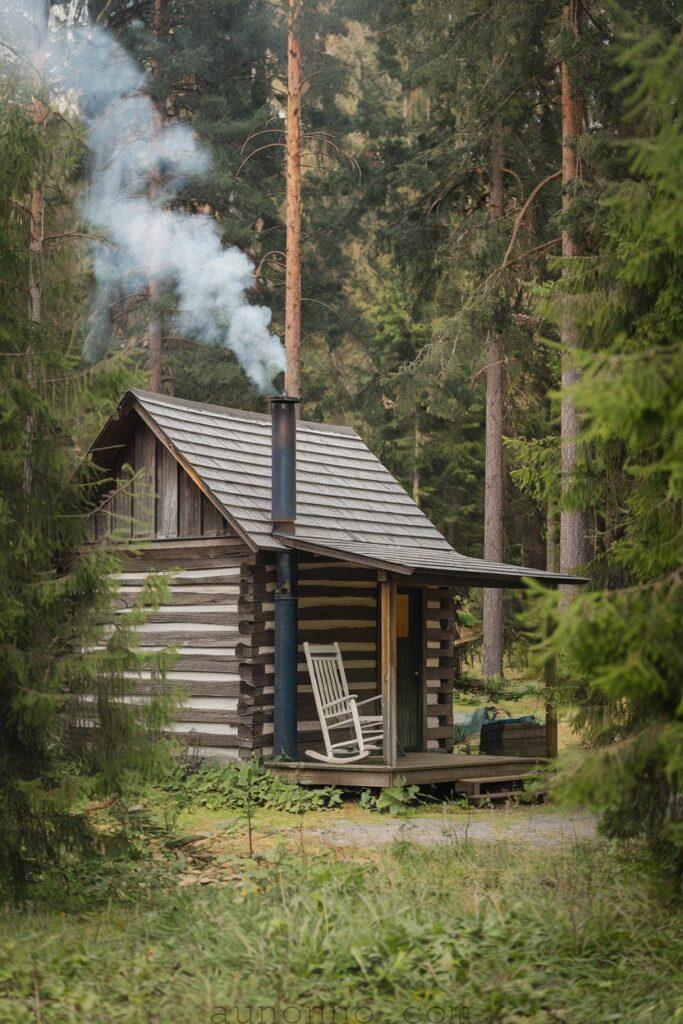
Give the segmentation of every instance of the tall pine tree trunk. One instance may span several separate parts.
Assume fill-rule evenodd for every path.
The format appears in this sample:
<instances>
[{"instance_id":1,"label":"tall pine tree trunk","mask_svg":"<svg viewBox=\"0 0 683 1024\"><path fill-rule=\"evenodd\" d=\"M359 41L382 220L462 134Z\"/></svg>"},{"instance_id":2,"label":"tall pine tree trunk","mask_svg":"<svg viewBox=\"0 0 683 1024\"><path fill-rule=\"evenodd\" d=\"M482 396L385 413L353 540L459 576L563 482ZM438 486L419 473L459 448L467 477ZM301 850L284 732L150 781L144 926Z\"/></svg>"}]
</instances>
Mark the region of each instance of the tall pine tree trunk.
<instances>
[{"instance_id":1,"label":"tall pine tree trunk","mask_svg":"<svg viewBox=\"0 0 683 1024\"><path fill-rule=\"evenodd\" d=\"M419 503L420 491L420 479L419 464L421 441L419 426L419 409L416 408L414 416L414 447L413 456L414 460L413 467L412 492L412 497L416 504Z\"/></svg>"},{"instance_id":2,"label":"tall pine tree trunk","mask_svg":"<svg viewBox=\"0 0 683 1024\"><path fill-rule=\"evenodd\" d=\"M150 371L150 388L153 392L161 393L163 389L162 360L162 334L161 323L158 316L155 312L150 319L148 330L149 357L148 364ZM159 285L156 279L151 279L149 289L149 300L153 305L158 301L159 293Z\"/></svg>"},{"instance_id":3,"label":"tall pine tree trunk","mask_svg":"<svg viewBox=\"0 0 683 1024\"><path fill-rule=\"evenodd\" d=\"M503 560L503 389L504 341L501 331L490 329L487 356L486 395L485 507L484 528L484 558L497 563ZM485 589L483 604L483 649L482 670L484 677L501 676L503 671L503 594L501 589ZM503 152L501 123L494 123L491 150L491 164L490 219L495 223L503 217Z\"/></svg>"},{"instance_id":4,"label":"tall pine tree trunk","mask_svg":"<svg viewBox=\"0 0 683 1024\"><path fill-rule=\"evenodd\" d=\"M301 335L301 221L302 215L301 194L301 60L299 37L299 18L303 0L289 0L288 31L288 83L286 121L286 268L285 291L285 392L292 397L301 397L300 351Z\"/></svg>"},{"instance_id":5,"label":"tall pine tree trunk","mask_svg":"<svg viewBox=\"0 0 683 1024\"><path fill-rule=\"evenodd\" d=\"M26 365L27 381L32 391L37 387L34 345L34 333L42 321L42 263L44 238L44 191L42 182L38 181L31 192L28 205L29 213L27 313L29 328L26 350ZM35 428L35 416L29 412L25 421L26 444L26 455L23 466L23 490L28 495L33 487L33 462L32 451ZM47 25L42 21L43 15L39 13L40 21L35 25L36 41L35 53L36 91L40 88L45 56L42 45L43 38ZM42 132L50 110L36 94L32 99L31 110L31 120Z\"/></svg>"},{"instance_id":6,"label":"tall pine tree trunk","mask_svg":"<svg viewBox=\"0 0 683 1024\"><path fill-rule=\"evenodd\" d=\"M42 186L38 185L32 189L29 204L29 234L28 249L29 253L28 268L28 310L29 330L26 351L26 370L29 387L34 390L37 383L35 367L34 340L34 330L42 321L42 283L40 267L43 247L43 214L44 196ZM25 428L26 438L26 455L23 468L23 488L26 494L31 492L33 484L33 470L32 451L35 426L33 413L29 413L26 418ZM32 119L35 124L41 124L41 111L45 109L39 99L33 99Z\"/></svg>"},{"instance_id":7,"label":"tall pine tree trunk","mask_svg":"<svg viewBox=\"0 0 683 1024\"><path fill-rule=\"evenodd\" d=\"M150 267L150 276L148 290L152 310L148 330L148 349L149 353L148 364L150 371L150 387L152 391L161 393L163 389L162 360L162 327L158 310L155 308L159 298L160 286L156 269L156 254L154 250L163 244L161 238L156 238L152 240L153 249ZM153 17L153 30L158 41L161 30L161 0L154 0ZM155 168L148 184L148 196L153 200L156 195L160 183L157 169ZM156 59L151 65L152 74L156 72L157 65ZM160 125L161 115L158 111L157 115Z\"/></svg>"},{"instance_id":8,"label":"tall pine tree trunk","mask_svg":"<svg viewBox=\"0 0 683 1024\"><path fill-rule=\"evenodd\" d=\"M558 570L557 547L557 515L556 508L553 502L549 500L546 509L546 559L545 566L546 570L555 572Z\"/></svg>"},{"instance_id":9,"label":"tall pine tree trunk","mask_svg":"<svg viewBox=\"0 0 683 1024\"><path fill-rule=\"evenodd\" d=\"M555 505L549 500L546 512L546 570L554 572L558 571L557 556L557 517ZM558 721L555 707L550 698L545 704L546 728L546 756L552 758L558 755ZM549 657L543 667L543 675L545 687L548 691L548 696L552 699L552 690L556 682L556 663L554 657Z\"/></svg>"},{"instance_id":10,"label":"tall pine tree trunk","mask_svg":"<svg viewBox=\"0 0 683 1024\"><path fill-rule=\"evenodd\" d=\"M38 184L32 189L29 205L30 216L29 221L29 273L28 296L28 320L33 325L41 324L42 319L42 283L40 269L43 246L43 210L44 198L42 185ZM41 125L44 118L45 108L40 100L34 98L32 108L32 119L34 124ZM29 359L29 378L32 374L32 359Z\"/></svg>"},{"instance_id":11,"label":"tall pine tree trunk","mask_svg":"<svg viewBox=\"0 0 683 1024\"><path fill-rule=\"evenodd\" d=\"M561 479L563 496L568 493L577 467L579 448L577 441L579 430L579 419L573 399L565 393L579 376L572 350L579 345L579 330L573 313L571 295L564 295L561 323L561 340L564 349L562 360L562 387L565 392L561 408ZM562 153L563 211L568 211L572 203L572 190L578 175L577 141L581 131L581 115L579 98L567 62L563 60L561 68L562 96ZM587 560L588 515L584 510L562 508L560 516L560 569L564 572L573 572ZM579 34L578 17L578 0L571 0L562 10L563 20L577 39ZM562 256L566 259L577 255L576 246L566 226L562 233Z\"/></svg>"}]
</instances>

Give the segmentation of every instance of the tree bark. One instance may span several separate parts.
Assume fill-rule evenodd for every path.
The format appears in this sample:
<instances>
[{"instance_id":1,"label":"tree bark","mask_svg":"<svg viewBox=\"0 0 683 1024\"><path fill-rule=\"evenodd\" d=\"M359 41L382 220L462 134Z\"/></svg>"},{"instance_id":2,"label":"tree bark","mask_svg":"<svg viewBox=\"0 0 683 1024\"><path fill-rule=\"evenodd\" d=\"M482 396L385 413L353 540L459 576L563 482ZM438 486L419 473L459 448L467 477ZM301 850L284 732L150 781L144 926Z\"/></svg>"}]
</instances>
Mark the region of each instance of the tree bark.
<instances>
[{"instance_id":1,"label":"tree bark","mask_svg":"<svg viewBox=\"0 0 683 1024\"><path fill-rule=\"evenodd\" d=\"M148 292L152 310L148 328L148 365L150 372L150 389L155 392L161 393L163 389L162 356L162 326L159 314L155 306L159 298L160 286L156 265L156 254L163 243L160 238L153 238L152 243L152 256L150 266L150 274ZM161 0L154 0L153 17L152 25L155 36L158 40L161 30L161 22L162 4ZM160 183L158 170L154 169L148 185L148 196L153 201ZM157 69L157 60L151 63L151 70L154 74ZM157 111L156 115L160 126L161 114Z\"/></svg>"},{"instance_id":2,"label":"tree bark","mask_svg":"<svg viewBox=\"0 0 683 1024\"><path fill-rule=\"evenodd\" d=\"M557 516L555 506L549 500L546 511L546 570L555 572L558 568L557 552ZM550 758L558 757L558 721L555 707L551 700L546 700L545 706L546 726L546 756ZM556 663L554 657L549 657L543 667L543 679L547 691L551 691L556 682Z\"/></svg>"},{"instance_id":3,"label":"tree bark","mask_svg":"<svg viewBox=\"0 0 683 1024\"><path fill-rule=\"evenodd\" d=\"M500 331L491 329L487 354L486 393L485 501L484 530L484 558L499 563L503 556L503 388L504 340ZM497 677L503 674L503 594L501 589L485 589L483 601L483 647L482 672L484 677ZM498 120L494 125L491 150L490 220L494 223L503 217L503 163L502 126Z\"/></svg>"},{"instance_id":4,"label":"tree bark","mask_svg":"<svg viewBox=\"0 0 683 1024\"><path fill-rule=\"evenodd\" d=\"M37 385L34 344L34 330L42 321L42 299L43 295L41 262L43 254L44 232L44 197L43 182L38 182L32 190L28 203L29 211L28 267L28 306L27 310L29 327L26 351L26 368L28 384L33 392ZM32 451L35 428L35 415L29 411L25 422L26 444L26 454L23 465L22 482L24 493L29 494L33 487L33 464ZM31 120L42 132L50 110L37 95L32 97ZM45 27L41 25L36 25L38 44L36 50L36 89L40 87L40 77L44 64L44 54L40 43Z\"/></svg>"},{"instance_id":5,"label":"tree bark","mask_svg":"<svg viewBox=\"0 0 683 1024\"><path fill-rule=\"evenodd\" d=\"M557 549L557 517L555 505L549 500L546 511L546 559L545 566L546 570L556 572L558 568Z\"/></svg>"},{"instance_id":6,"label":"tree bark","mask_svg":"<svg viewBox=\"0 0 683 1024\"><path fill-rule=\"evenodd\" d=\"M42 256L43 244L43 210L44 198L42 185L37 185L31 192L29 207L30 212L29 235L29 274L28 297L28 318L31 324L39 324L42 320L42 283L39 264ZM33 104L32 119L35 124L40 125L44 119L42 102L34 98Z\"/></svg>"},{"instance_id":7,"label":"tree bark","mask_svg":"<svg viewBox=\"0 0 683 1024\"><path fill-rule=\"evenodd\" d=\"M153 314L150 320L148 330L148 343L149 355L148 364L150 371L150 390L159 393L163 391L162 356L162 329L159 317ZM149 286L149 298L152 303L157 302L159 291L159 285L157 281L152 279Z\"/></svg>"},{"instance_id":8,"label":"tree bark","mask_svg":"<svg viewBox=\"0 0 683 1024\"><path fill-rule=\"evenodd\" d=\"M419 504L420 486L419 460L421 443L419 427L419 411L416 407L414 418L414 458L412 488L412 497L416 504Z\"/></svg>"},{"instance_id":9,"label":"tree bark","mask_svg":"<svg viewBox=\"0 0 683 1024\"><path fill-rule=\"evenodd\" d=\"M301 59L299 39L299 19L303 0L289 0L288 31L288 82L286 124L286 267L285 290L285 392L292 397L301 398L300 344L301 340L301 221L302 217L301 180Z\"/></svg>"},{"instance_id":10,"label":"tree bark","mask_svg":"<svg viewBox=\"0 0 683 1024\"><path fill-rule=\"evenodd\" d=\"M579 446L577 440L580 427L579 419L573 399L567 392L577 380L579 373L572 350L578 347L580 339L578 326L573 313L571 296L567 294L562 298L561 341L563 346L562 369L562 387L564 394L561 407L561 483L563 498L569 492L578 462ZM562 173L563 191L562 206L565 214L572 206L572 188L579 175L576 144L581 131L581 116L580 101L572 79L568 63L563 61L561 67L562 101ZM587 538L588 534L588 517L585 510L566 508L563 500L560 517L560 568L562 572L573 572L588 560ZM562 8L563 20L577 38L579 34L578 19L578 0L572 0ZM577 255L576 246L566 225L562 233L562 257L567 259ZM563 273L567 277L569 272L565 266Z\"/></svg>"}]
</instances>

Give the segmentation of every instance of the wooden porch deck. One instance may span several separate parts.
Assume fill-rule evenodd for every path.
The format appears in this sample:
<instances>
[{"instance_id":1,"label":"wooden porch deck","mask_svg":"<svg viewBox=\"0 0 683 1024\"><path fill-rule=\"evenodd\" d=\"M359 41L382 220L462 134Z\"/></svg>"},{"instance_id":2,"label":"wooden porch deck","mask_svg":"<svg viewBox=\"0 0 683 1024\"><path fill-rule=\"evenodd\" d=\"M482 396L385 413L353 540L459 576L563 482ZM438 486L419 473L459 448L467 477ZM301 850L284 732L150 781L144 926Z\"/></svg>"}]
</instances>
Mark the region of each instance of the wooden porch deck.
<instances>
[{"instance_id":1,"label":"wooden porch deck","mask_svg":"<svg viewBox=\"0 0 683 1024\"><path fill-rule=\"evenodd\" d=\"M427 785L433 783L464 782L463 792L471 792L473 787L467 780L494 782L520 777L546 759L537 758L485 755L465 755L430 751L405 754L397 758L397 767L391 768L375 758L349 765L327 765L310 761L289 762L270 762L268 767L276 775L304 785L332 785L357 787L384 788L403 781L409 784Z\"/></svg>"}]
</instances>

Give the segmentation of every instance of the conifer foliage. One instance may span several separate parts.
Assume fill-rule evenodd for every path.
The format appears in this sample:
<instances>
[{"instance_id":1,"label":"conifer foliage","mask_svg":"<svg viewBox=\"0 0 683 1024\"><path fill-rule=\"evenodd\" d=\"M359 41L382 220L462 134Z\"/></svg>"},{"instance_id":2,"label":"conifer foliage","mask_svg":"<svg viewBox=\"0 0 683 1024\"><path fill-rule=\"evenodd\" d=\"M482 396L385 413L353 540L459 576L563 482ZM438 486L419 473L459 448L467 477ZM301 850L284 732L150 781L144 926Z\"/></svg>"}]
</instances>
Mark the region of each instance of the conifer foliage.
<instances>
[{"instance_id":1,"label":"conifer foliage","mask_svg":"<svg viewBox=\"0 0 683 1024\"><path fill-rule=\"evenodd\" d=\"M583 438L587 455L583 469L583 486L598 510L601 557L598 564L606 588L582 594L557 614L549 649L561 656L571 685L568 698L580 701L579 719L595 752L574 780L576 791L605 811L605 824L611 835L645 835L683 866L683 819L680 790L683 744L683 654L681 649L683 522L683 212L683 132L677 107L683 85L683 63L679 38L668 39L653 30L643 39L628 38L621 57L630 127L638 126L638 137L630 144L631 172L627 178L609 187L599 207L598 255L578 261L569 283L582 319L581 377L571 392L584 421Z\"/></svg>"},{"instance_id":2,"label":"conifer foliage","mask_svg":"<svg viewBox=\"0 0 683 1024\"><path fill-rule=\"evenodd\" d=\"M141 608L110 626L119 558L113 546L86 546L87 520L103 484L95 467L83 463L73 438L89 415L112 405L126 378L120 365L85 374L80 363L83 288L81 243L69 200L82 146L78 133L41 98L25 85L18 63L8 64L0 80L0 317L2 342L0 480L0 884L20 890L35 868L57 862L65 852L89 848L95 839L82 810L84 800L98 791L115 793L129 773L163 756L163 746L150 743L165 719L166 703L161 697L140 710L120 699L130 690L129 675L148 668L152 682L162 674L166 656L147 658L133 651L131 628L144 613ZM158 599L163 584L153 579L144 601Z\"/></svg>"}]
</instances>

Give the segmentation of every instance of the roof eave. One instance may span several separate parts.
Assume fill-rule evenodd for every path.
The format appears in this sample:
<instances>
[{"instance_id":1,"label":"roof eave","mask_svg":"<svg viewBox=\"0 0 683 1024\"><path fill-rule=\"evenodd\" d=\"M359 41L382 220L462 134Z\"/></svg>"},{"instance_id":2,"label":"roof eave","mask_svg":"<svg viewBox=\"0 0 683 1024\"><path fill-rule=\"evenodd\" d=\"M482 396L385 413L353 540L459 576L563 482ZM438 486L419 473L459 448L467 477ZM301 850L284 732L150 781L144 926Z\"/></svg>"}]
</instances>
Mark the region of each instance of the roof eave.
<instances>
[{"instance_id":1,"label":"roof eave","mask_svg":"<svg viewBox=\"0 0 683 1024\"><path fill-rule=\"evenodd\" d=\"M370 556L356 553L330 545L319 544L299 538L294 535L273 531L273 536L287 547L328 557L340 559L362 565L404 575L411 576L413 572L412 568Z\"/></svg>"},{"instance_id":2,"label":"roof eave","mask_svg":"<svg viewBox=\"0 0 683 1024\"><path fill-rule=\"evenodd\" d=\"M435 584L449 586L459 585L471 587L483 587L491 589L521 589L528 585L529 580L534 580L554 586L559 585L585 585L589 579L561 574L547 574L541 570L534 574L521 573L517 574L486 573L476 570L458 569L448 570L436 569L432 570L419 568L348 550L342 546L326 545L274 530L272 536L287 547L324 556L337 558L409 577L411 583L418 585Z\"/></svg>"},{"instance_id":3,"label":"roof eave","mask_svg":"<svg viewBox=\"0 0 683 1024\"><path fill-rule=\"evenodd\" d=\"M528 586L530 581L539 582L553 587L563 585L583 586L590 582L587 578L552 574L548 576L537 574L490 574L462 569L444 571L440 570L429 571L417 570L411 578L417 586L422 583L435 582L445 586L460 586L491 589L523 589Z\"/></svg>"}]
</instances>

